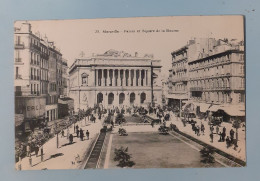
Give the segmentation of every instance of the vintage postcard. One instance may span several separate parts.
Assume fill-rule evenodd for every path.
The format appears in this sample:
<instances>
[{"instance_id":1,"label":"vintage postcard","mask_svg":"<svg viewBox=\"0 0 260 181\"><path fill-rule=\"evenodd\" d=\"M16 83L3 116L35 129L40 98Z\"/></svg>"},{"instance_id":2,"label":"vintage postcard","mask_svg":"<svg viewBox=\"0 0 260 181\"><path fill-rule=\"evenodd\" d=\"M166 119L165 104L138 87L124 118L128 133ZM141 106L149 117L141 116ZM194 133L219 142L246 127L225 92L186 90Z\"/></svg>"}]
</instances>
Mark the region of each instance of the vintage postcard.
<instances>
[{"instance_id":1,"label":"vintage postcard","mask_svg":"<svg viewBox=\"0 0 260 181\"><path fill-rule=\"evenodd\" d=\"M162 168L246 167L245 75L244 16L177 16L175 17L147 17L65 20L18 21L14 22L14 81L15 103L15 169L20 170L79 169Z\"/></svg>"}]
</instances>

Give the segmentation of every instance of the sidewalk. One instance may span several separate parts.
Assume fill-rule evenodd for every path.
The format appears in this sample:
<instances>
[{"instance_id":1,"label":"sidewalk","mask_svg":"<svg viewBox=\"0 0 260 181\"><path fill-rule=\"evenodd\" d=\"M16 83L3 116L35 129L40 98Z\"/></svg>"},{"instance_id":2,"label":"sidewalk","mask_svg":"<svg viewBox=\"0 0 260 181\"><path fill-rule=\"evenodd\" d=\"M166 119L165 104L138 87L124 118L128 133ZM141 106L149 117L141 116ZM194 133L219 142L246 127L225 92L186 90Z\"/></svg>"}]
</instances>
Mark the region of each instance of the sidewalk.
<instances>
[{"instance_id":1,"label":"sidewalk","mask_svg":"<svg viewBox=\"0 0 260 181\"><path fill-rule=\"evenodd\" d=\"M200 136L197 136L193 130L192 132L192 128L191 124L186 124L186 128L180 119L172 115L171 114L170 121L165 122L168 127L171 123L176 125L178 129L182 132L187 134L205 143L215 147L222 151L223 151L235 157L244 161L246 161L246 153L245 132L245 128L239 128L238 131L238 147L235 151L233 146L232 146L228 148L226 146L226 142L218 142L220 136L216 134L212 134L214 135L213 143L210 142L210 131L209 126L207 121L202 120L194 118L193 120L198 122L195 124L201 126L201 123L203 123L205 127L205 131L204 136L200 131ZM224 126L226 127L226 132L227 136L229 136L229 132L232 128L235 132L235 130L230 123L222 122L219 131L221 133ZM214 125L214 129L213 133L216 133L216 129Z\"/></svg>"},{"instance_id":2,"label":"sidewalk","mask_svg":"<svg viewBox=\"0 0 260 181\"><path fill-rule=\"evenodd\" d=\"M82 128L84 135L84 140L82 141L76 137L76 133L74 133L74 125L71 125L68 132L74 136L73 140L73 144L69 144L68 145L69 141L66 136L67 134L67 130L65 130L65 137L63 137L59 133L59 149L56 143L57 139L56 135L43 145L44 159L42 163L41 161L40 150L37 158L34 152L32 154L32 167L30 166L29 161L29 157L22 158L21 164L22 170L31 170L54 169L78 169L83 161L84 155L89 148L90 144L99 132L102 127L103 118L100 120L96 119L96 123L93 123L87 120L85 126L85 121L84 119L74 124L79 126L79 129ZM78 154L81 162L73 164L72 162L75 162L75 158ZM89 130L90 134L90 139L86 141L86 130ZM19 161L15 166L17 170L18 168Z\"/></svg>"}]
</instances>

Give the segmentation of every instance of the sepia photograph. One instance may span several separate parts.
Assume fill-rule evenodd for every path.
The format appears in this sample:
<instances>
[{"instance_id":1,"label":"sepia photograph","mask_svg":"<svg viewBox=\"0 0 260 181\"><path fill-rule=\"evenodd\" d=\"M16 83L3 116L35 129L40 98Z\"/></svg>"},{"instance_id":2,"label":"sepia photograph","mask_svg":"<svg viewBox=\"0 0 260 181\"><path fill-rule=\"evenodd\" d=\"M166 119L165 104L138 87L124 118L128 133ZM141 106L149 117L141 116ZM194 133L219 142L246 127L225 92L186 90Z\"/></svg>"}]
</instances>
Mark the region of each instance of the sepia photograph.
<instances>
[{"instance_id":1,"label":"sepia photograph","mask_svg":"<svg viewBox=\"0 0 260 181\"><path fill-rule=\"evenodd\" d=\"M15 170L83 169L112 169L177 168L201 168L246 167L246 137L245 52L244 17L239 15L220 15L218 16L181 16L87 19L61 20L20 20L14 22L14 59L15 141Z\"/></svg>"}]
</instances>

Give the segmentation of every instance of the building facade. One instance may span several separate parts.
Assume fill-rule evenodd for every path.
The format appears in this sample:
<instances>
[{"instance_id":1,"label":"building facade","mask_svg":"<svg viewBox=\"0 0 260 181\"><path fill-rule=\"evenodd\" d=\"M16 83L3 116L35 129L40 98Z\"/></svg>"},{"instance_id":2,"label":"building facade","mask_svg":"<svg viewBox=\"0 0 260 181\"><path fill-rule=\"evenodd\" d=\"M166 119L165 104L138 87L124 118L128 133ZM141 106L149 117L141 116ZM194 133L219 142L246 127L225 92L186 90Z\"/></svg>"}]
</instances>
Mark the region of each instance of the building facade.
<instances>
[{"instance_id":1,"label":"building facade","mask_svg":"<svg viewBox=\"0 0 260 181\"><path fill-rule=\"evenodd\" d=\"M67 62L69 61L63 58L62 61L62 74L61 89L61 95L64 95L62 96L67 97L68 95L68 84L69 80L68 71L68 65Z\"/></svg>"},{"instance_id":2,"label":"building facade","mask_svg":"<svg viewBox=\"0 0 260 181\"><path fill-rule=\"evenodd\" d=\"M57 74L57 63L62 60L62 55L59 50L55 47L53 42L49 42L46 36L42 37L39 33L33 33L31 29L31 24L26 22L22 22L15 25L14 38L14 69L15 101L15 113L17 114L23 115L24 119L23 123L26 128L32 127L40 121L48 120L49 121L57 119L58 112L57 105L57 100L59 96L57 85L59 78Z\"/></svg>"},{"instance_id":3,"label":"building facade","mask_svg":"<svg viewBox=\"0 0 260 181\"><path fill-rule=\"evenodd\" d=\"M222 40L218 40L211 38L205 38L203 39L197 39L190 41L187 47L187 65L188 82L187 80L188 101L184 101L185 105L192 104L195 112L200 113L210 112L215 113L221 113L219 117L227 121L235 117L240 117L243 121L245 117L245 92L244 51L244 41L239 42L235 40L230 41L226 39ZM176 89L172 89L173 93Z\"/></svg>"},{"instance_id":4,"label":"building facade","mask_svg":"<svg viewBox=\"0 0 260 181\"><path fill-rule=\"evenodd\" d=\"M176 109L180 107L181 107L182 101L186 101L189 99L188 82L189 78L188 77L188 45L187 45L171 53L172 57L172 67L169 71L169 77L168 84L169 88L168 97L168 105L175 108Z\"/></svg>"},{"instance_id":5,"label":"building facade","mask_svg":"<svg viewBox=\"0 0 260 181\"><path fill-rule=\"evenodd\" d=\"M74 99L75 105L75 110L80 109L86 109L88 106L101 105L107 108L135 106L146 106L152 103L157 104L161 104L161 69L160 60L154 60L152 55L147 55L139 58L137 53L133 56L127 53L114 50L110 50L102 54L96 55L89 58L81 58L76 60L70 68L69 74L70 78L70 87L69 96Z\"/></svg>"}]
</instances>

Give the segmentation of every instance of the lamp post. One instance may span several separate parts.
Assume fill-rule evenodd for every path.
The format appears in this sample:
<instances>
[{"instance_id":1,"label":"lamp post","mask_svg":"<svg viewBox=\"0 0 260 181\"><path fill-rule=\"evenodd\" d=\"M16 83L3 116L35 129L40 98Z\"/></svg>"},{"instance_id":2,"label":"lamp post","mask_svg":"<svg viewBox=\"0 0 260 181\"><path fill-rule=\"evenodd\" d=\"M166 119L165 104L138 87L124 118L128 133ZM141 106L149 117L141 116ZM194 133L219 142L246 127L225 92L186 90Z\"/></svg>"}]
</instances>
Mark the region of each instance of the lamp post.
<instances>
[{"instance_id":1,"label":"lamp post","mask_svg":"<svg viewBox=\"0 0 260 181\"><path fill-rule=\"evenodd\" d=\"M233 122L233 125L232 125L236 130L236 139L238 142L238 130L240 127L240 125L241 121L237 119Z\"/></svg>"},{"instance_id":2,"label":"lamp post","mask_svg":"<svg viewBox=\"0 0 260 181\"><path fill-rule=\"evenodd\" d=\"M58 135L59 133L57 125L57 123L55 123L55 128L54 129L56 136L56 145L58 149L59 147L59 139Z\"/></svg>"}]
</instances>

